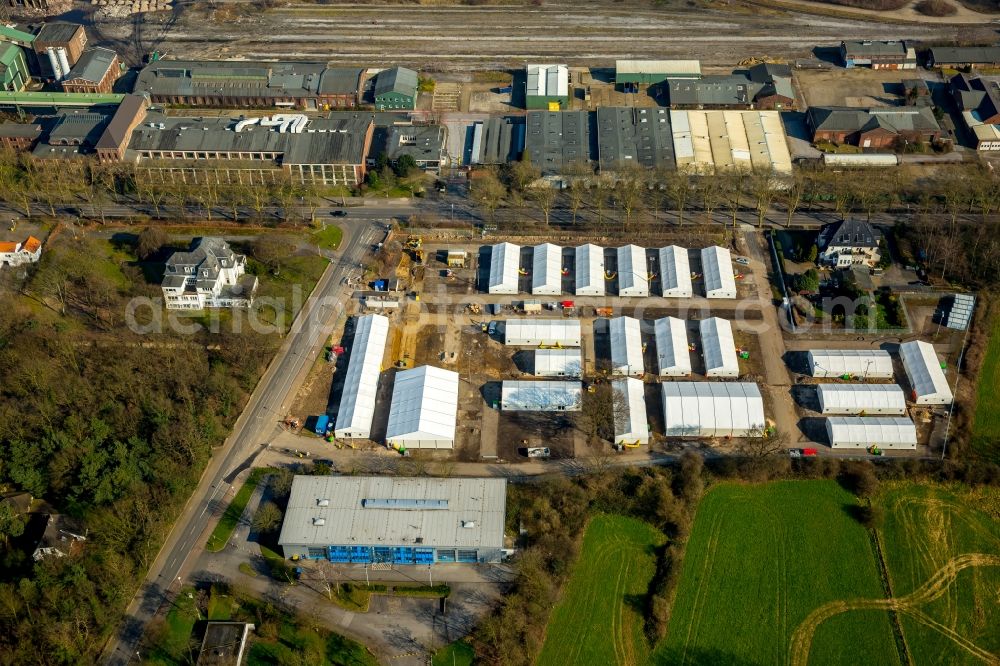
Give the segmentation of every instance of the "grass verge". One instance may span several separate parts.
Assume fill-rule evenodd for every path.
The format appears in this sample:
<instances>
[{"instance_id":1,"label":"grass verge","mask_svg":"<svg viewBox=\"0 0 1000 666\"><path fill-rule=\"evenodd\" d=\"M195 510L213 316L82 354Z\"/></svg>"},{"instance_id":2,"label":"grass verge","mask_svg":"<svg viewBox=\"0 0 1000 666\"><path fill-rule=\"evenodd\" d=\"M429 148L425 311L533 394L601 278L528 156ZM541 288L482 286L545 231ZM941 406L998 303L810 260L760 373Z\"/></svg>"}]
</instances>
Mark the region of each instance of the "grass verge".
<instances>
[{"instance_id":1,"label":"grass verge","mask_svg":"<svg viewBox=\"0 0 1000 666\"><path fill-rule=\"evenodd\" d=\"M472 646L464 640L459 640L441 648L432 655L432 666L472 666L475 656L475 652Z\"/></svg>"},{"instance_id":2,"label":"grass verge","mask_svg":"<svg viewBox=\"0 0 1000 666\"><path fill-rule=\"evenodd\" d=\"M314 232L310 236L311 243L321 248L328 250L336 250L341 244L343 235L343 231L339 226L326 222L323 228Z\"/></svg>"},{"instance_id":3,"label":"grass verge","mask_svg":"<svg viewBox=\"0 0 1000 666\"><path fill-rule=\"evenodd\" d=\"M225 547L235 530L251 496L261 478L268 470L264 468L257 468L252 470L245 483L236 494L224 513L210 536L206 545L206 549L211 552L219 552Z\"/></svg>"},{"instance_id":4,"label":"grass verge","mask_svg":"<svg viewBox=\"0 0 1000 666\"><path fill-rule=\"evenodd\" d=\"M988 344L979 373L973 432L973 441L985 442L1000 439L1000 316L994 316ZM997 455L997 451L981 451L979 453Z\"/></svg>"}]
</instances>

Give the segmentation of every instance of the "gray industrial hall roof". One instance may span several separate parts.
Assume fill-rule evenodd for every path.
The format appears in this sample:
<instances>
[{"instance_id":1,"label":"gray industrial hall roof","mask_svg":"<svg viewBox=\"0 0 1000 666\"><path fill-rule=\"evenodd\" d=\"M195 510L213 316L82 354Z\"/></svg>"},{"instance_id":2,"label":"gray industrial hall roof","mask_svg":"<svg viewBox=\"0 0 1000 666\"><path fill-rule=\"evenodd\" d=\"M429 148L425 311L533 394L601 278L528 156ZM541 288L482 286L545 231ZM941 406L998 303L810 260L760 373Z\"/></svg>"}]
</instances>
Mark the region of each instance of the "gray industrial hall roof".
<instances>
[{"instance_id":1,"label":"gray industrial hall roof","mask_svg":"<svg viewBox=\"0 0 1000 666\"><path fill-rule=\"evenodd\" d=\"M444 127L439 125L425 126L401 126L397 125L388 129L385 151L387 156L390 160L395 160L404 155L411 155L417 162L441 159L445 142L445 134Z\"/></svg>"},{"instance_id":2,"label":"gray industrial hall roof","mask_svg":"<svg viewBox=\"0 0 1000 666\"><path fill-rule=\"evenodd\" d=\"M408 68L396 67L377 73L375 80L374 93L376 96L392 92L415 97L418 84L418 73Z\"/></svg>"},{"instance_id":3,"label":"gray industrial hall roof","mask_svg":"<svg viewBox=\"0 0 1000 666\"><path fill-rule=\"evenodd\" d=\"M61 110L56 116L44 119L42 124L47 128L47 133L31 152L37 157L49 159L71 157L92 151L112 118L112 114L80 109L82 110Z\"/></svg>"},{"instance_id":4,"label":"gray industrial hall roof","mask_svg":"<svg viewBox=\"0 0 1000 666\"><path fill-rule=\"evenodd\" d=\"M846 41L842 42L842 47L847 51L848 55L867 57L893 55L905 56L907 52L906 44L902 41L879 41L859 40L857 41Z\"/></svg>"},{"instance_id":5,"label":"gray industrial hall roof","mask_svg":"<svg viewBox=\"0 0 1000 666\"><path fill-rule=\"evenodd\" d=\"M980 64L993 64L1000 63L1000 46L978 46L976 47L934 47L930 49L931 60L935 64L963 64L967 63Z\"/></svg>"},{"instance_id":6,"label":"gray industrial hall roof","mask_svg":"<svg viewBox=\"0 0 1000 666\"><path fill-rule=\"evenodd\" d=\"M332 476L295 476L279 539L281 545L318 546L337 545L502 548L505 522L506 480L490 478L427 478Z\"/></svg>"},{"instance_id":7,"label":"gray industrial hall roof","mask_svg":"<svg viewBox=\"0 0 1000 666\"><path fill-rule=\"evenodd\" d=\"M649 168L659 167L674 168L673 141L669 113L666 109L651 109L624 107L600 107L597 111L598 156L601 169L613 169L622 165L634 164Z\"/></svg>"},{"instance_id":8,"label":"gray industrial hall roof","mask_svg":"<svg viewBox=\"0 0 1000 666\"><path fill-rule=\"evenodd\" d=\"M0 124L0 137L15 138L36 138L41 135L42 130L41 125L34 123L24 123L4 122Z\"/></svg>"},{"instance_id":9,"label":"gray industrial hall roof","mask_svg":"<svg viewBox=\"0 0 1000 666\"><path fill-rule=\"evenodd\" d=\"M73 80L78 79L89 82L100 83L112 66L117 55L114 51L100 47L85 50L77 63L73 66L66 80Z\"/></svg>"},{"instance_id":10,"label":"gray industrial hall roof","mask_svg":"<svg viewBox=\"0 0 1000 666\"><path fill-rule=\"evenodd\" d=\"M532 111L527 113L524 150L529 153L531 161L545 175L559 174L570 164L589 164L593 153L590 114L585 111L554 112L550 111Z\"/></svg>"},{"instance_id":11,"label":"gray industrial hall roof","mask_svg":"<svg viewBox=\"0 0 1000 666\"><path fill-rule=\"evenodd\" d=\"M925 107L897 107L877 108L829 107L809 107L808 114L814 130L829 131L868 131L881 128L891 132L920 131L941 131L932 109Z\"/></svg>"},{"instance_id":12,"label":"gray industrial hall roof","mask_svg":"<svg viewBox=\"0 0 1000 666\"><path fill-rule=\"evenodd\" d=\"M213 95L268 97L314 97L322 95L343 95L358 94L363 70L356 68L328 68L326 63L289 62L199 61L161 60L149 65L140 72L133 91L168 96Z\"/></svg>"},{"instance_id":13,"label":"gray industrial hall roof","mask_svg":"<svg viewBox=\"0 0 1000 666\"><path fill-rule=\"evenodd\" d=\"M699 105L712 106L734 106L749 105L764 84L755 82L743 75L721 75L719 76L706 76L699 80L685 79L671 79L667 81L669 101L670 105L693 106Z\"/></svg>"},{"instance_id":14,"label":"gray industrial hall roof","mask_svg":"<svg viewBox=\"0 0 1000 666\"><path fill-rule=\"evenodd\" d=\"M136 151L272 152L282 154L281 163L286 164L363 164L365 159L365 140L368 127L372 122L370 114L335 119L323 118L311 119L302 133L280 132L275 128L252 125L239 132L232 131L238 120L226 118L186 118L150 114L134 131L129 148Z\"/></svg>"}]
</instances>

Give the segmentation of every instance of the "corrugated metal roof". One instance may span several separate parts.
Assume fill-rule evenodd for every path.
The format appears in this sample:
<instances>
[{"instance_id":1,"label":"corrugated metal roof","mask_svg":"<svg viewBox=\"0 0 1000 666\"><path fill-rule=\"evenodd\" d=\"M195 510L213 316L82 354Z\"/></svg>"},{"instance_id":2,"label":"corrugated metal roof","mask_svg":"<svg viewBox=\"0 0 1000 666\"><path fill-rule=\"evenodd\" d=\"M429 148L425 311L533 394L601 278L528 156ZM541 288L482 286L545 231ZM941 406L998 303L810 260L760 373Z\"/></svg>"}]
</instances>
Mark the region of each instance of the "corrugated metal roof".
<instances>
[{"instance_id":1,"label":"corrugated metal roof","mask_svg":"<svg viewBox=\"0 0 1000 666\"><path fill-rule=\"evenodd\" d=\"M378 385L389 325L388 317L380 315L364 315L357 320L348 367L336 420L334 433L339 437L369 438L374 414Z\"/></svg>"},{"instance_id":2,"label":"corrugated metal roof","mask_svg":"<svg viewBox=\"0 0 1000 666\"><path fill-rule=\"evenodd\" d=\"M526 96L552 97L564 97L568 95L568 67L563 64L528 64L526 68L527 74L527 81Z\"/></svg>"},{"instance_id":3,"label":"corrugated metal roof","mask_svg":"<svg viewBox=\"0 0 1000 666\"><path fill-rule=\"evenodd\" d=\"M616 74L664 74L668 76L682 76L687 75L701 77L700 60L635 60L623 59L616 61Z\"/></svg>"},{"instance_id":4,"label":"corrugated metal roof","mask_svg":"<svg viewBox=\"0 0 1000 666\"><path fill-rule=\"evenodd\" d=\"M482 478L417 478L338 476L295 476L279 539L281 545L321 547L331 545L366 546L417 546L432 547L502 548L505 517L506 483L504 479ZM409 500L446 501L448 507L432 506L418 508ZM398 506L390 508L386 502L365 500L399 500ZM326 500L325 506L320 506L320 500Z\"/></svg>"}]
</instances>

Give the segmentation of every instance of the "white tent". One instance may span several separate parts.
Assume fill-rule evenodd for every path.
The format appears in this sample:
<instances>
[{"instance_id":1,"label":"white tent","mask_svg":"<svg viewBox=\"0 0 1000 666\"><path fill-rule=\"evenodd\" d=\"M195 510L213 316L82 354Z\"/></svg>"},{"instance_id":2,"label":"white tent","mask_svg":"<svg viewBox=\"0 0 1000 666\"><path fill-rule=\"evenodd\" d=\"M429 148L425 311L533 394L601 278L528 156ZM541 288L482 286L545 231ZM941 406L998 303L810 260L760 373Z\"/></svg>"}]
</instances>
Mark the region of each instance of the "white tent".
<instances>
[{"instance_id":1,"label":"white tent","mask_svg":"<svg viewBox=\"0 0 1000 666\"><path fill-rule=\"evenodd\" d=\"M906 402L903 390L896 384L817 384L817 392L821 414L882 415L901 415L906 413Z\"/></svg>"},{"instance_id":2,"label":"white tent","mask_svg":"<svg viewBox=\"0 0 1000 666\"><path fill-rule=\"evenodd\" d=\"M603 296L605 292L605 272L604 249L594 244L586 244L576 247L575 252L575 292L577 296Z\"/></svg>"},{"instance_id":3,"label":"white tent","mask_svg":"<svg viewBox=\"0 0 1000 666\"><path fill-rule=\"evenodd\" d=\"M887 379L893 377L893 370L892 359L888 353L882 350L848 349L844 350L830 349L810 350L808 354L808 366L813 377L824 378L842 377L846 375L861 379Z\"/></svg>"},{"instance_id":4,"label":"white tent","mask_svg":"<svg viewBox=\"0 0 1000 666\"><path fill-rule=\"evenodd\" d=\"M641 330L641 323L638 319L623 316L610 319L609 328L611 367L612 374L621 375L644 375L643 352Z\"/></svg>"},{"instance_id":5,"label":"white tent","mask_svg":"<svg viewBox=\"0 0 1000 666\"><path fill-rule=\"evenodd\" d=\"M548 345L568 347L579 347L581 340L581 330L580 321L576 319L508 319L505 323L505 344L513 346L531 346Z\"/></svg>"},{"instance_id":6,"label":"white tent","mask_svg":"<svg viewBox=\"0 0 1000 666\"><path fill-rule=\"evenodd\" d=\"M537 349L534 353L534 375L542 377L580 377L582 373L582 365L581 352L579 348L570 348L558 349L551 348L547 349Z\"/></svg>"},{"instance_id":7,"label":"white tent","mask_svg":"<svg viewBox=\"0 0 1000 666\"><path fill-rule=\"evenodd\" d=\"M365 439L370 438L378 385L389 325L389 319L381 315L366 315L358 318L340 403L333 432L336 438L355 439Z\"/></svg>"},{"instance_id":8,"label":"white tent","mask_svg":"<svg viewBox=\"0 0 1000 666\"><path fill-rule=\"evenodd\" d=\"M501 409L505 411L579 411L582 401L582 384L578 381L537 381L507 380L501 384Z\"/></svg>"},{"instance_id":9,"label":"white tent","mask_svg":"<svg viewBox=\"0 0 1000 666\"><path fill-rule=\"evenodd\" d=\"M645 297L649 295L648 278L648 268L645 255L645 249L634 245L629 245L617 248L617 267L619 291L619 296L626 297Z\"/></svg>"},{"instance_id":10,"label":"white tent","mask_svg":"<svg viewBox=\"0 0 1000 666\"><path fill-rule=\"evenodd\" d=\"M715 437L760 437L764 435L765 421L762 398L757 384L732 382L682 382L662 382L665 436Z\"/></svg>"},{"instance_id":11,"label":"white tent","mask_svg":"<svg viewBox=\"0 0 1000 666\"><path fill-rule=\"evenodd\" d=\"M544 243L533 247L532 276L532 295L561 295L562 269L562 248L550 243Z\"/></svg>"},{"instance_id":12,"label":"white tent","mask_svg":"<svg viewBox=\"0 0 1000 666\"><path fill-rule=\"evenodd\" d=\"M916 404L939 405L946 405L952 402L953 396L945 375L933 346L923 341L912 341L900 345L900 354L906 374L909 380L912 391L911 397Z\"/></svg>"},{"instance_id":13,"label":"white tent","mask_svg":"<svg viewBox=\"0 0 1000 666\"><path fill-rule=\"evenodd\" d=\"M739 366L731 324L728 320L713 317L701 321L699 325L706 371L706 377L739 377Z\"/></svg>"},{"instance_id":14,"label":"white tent","mask_svg":"<svg viewBox=\"0 0 1000 666\"><path fill-rule=\"evenodd\" d=\"M726 248L715 246L701 249L702 268L707 298L733 299L737 297L737 292L730 251Z\"/></svg>"},{"instance_id":15,"label":"white tent","mask_svg":"<svg viewBox=\"0 0 1000 666\"><path fill-rule=\"evenodd\" d=\"M658 373L662 376L689 376L692 371L686 327L684 320L673 317L665 317L654 321L654 330L658 367Z\"/></svg>"},{"instance_id":16,"label":"white tent","mask_svg":"<svg viewBox=\"0 0 1000 666\"><path fill-rule=\"evenodd\" d=\"M494 244L491 249L488 294L518 294L520 258L520 247L511 243Z\"/></svg>"},{"instance_id":17,"label":"white tent","mask_svg":"<svg viewBox=\"0 0 1000 666\"><path fill-rule=\"evenodd\" d=\"M401 445L408 448L449 449L454 448L459 388L459 373L431 366L422 366L396 373L385 439L389 445Z\"/></svg>"},{"instance_id":18,"label":"white tent","mask_svg":"<svg viewBox=\"0 0 1000 666\"><path fill-rule=\"evenodd\" d=\"M624 444L646 444L649 440L649 432L644 394L644 383L640 380L632 377L613 380L610 385L615 394L613 398L613 404L615 443Z\"/></svg>"},{"instance_id":19,"label":"white tent","mask_svg":"<svg viewBox=\"0 0 1000 666\"><path fill-rule=\"evenodd\" d=\"M674 245L659 249L659 266L661 278L662 296L667 297L689 298L693 296L693 290L687 249Z\"/></svg>"},{"instance_id":20,"label":"white tent","mask_svg":"<svg viewBox=\"0 0 1000 666\"><path fill-rule=\"evenodd\" d=\"M916 428L910 419L903 417L857 417L833 416L826 419L827 434L832 448L867 448L875 444L884 449L903 449L912 450L916 448L917 442Z\"/></svg>"}]
</instances>

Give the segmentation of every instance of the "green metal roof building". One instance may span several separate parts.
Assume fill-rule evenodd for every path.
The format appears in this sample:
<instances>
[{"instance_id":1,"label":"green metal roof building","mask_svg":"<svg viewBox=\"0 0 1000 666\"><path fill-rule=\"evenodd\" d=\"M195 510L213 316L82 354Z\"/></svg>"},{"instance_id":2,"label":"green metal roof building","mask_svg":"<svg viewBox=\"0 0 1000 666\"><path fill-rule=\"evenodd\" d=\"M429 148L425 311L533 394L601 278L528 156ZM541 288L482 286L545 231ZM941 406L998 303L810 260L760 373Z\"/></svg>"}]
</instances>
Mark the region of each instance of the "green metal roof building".
<instances>
[{"instance_id":1,"label":"green metal roof building","mask_svg":"<svg viewBox=\"0 0 1000 666\"><path fill-rule=\"evenodd\" d=\"M668 79L701 79L700 61L696 60L616 60L615 84L659 84Z\"/></svg>"},{"instance_id":2,"label":"green metal roof building","mask_svg":"<svg viewBox=\"0 0 1000 666\"><path fill-rule=\"evenodd\" d=\"M12 92L19 92L25 88L30 76L24 51L20 46L10 42L0 42L0 80L2 80L2 90Z\"/></svg>"},{"instance_id":3,"label":"green metal roof building","mask_svg":"<svg viewBox=\"0 0 1000 666\"><path fill-rule=\"evenodd\" d=\"M379 72L376 77L374 90L375 106L378 111L393 110L414 110L416 101L418 84L418 73L407 68L397 67Z\"/></svg>"}]
</instances>

